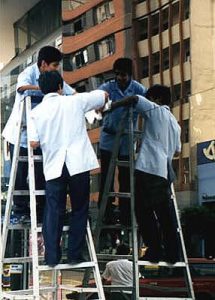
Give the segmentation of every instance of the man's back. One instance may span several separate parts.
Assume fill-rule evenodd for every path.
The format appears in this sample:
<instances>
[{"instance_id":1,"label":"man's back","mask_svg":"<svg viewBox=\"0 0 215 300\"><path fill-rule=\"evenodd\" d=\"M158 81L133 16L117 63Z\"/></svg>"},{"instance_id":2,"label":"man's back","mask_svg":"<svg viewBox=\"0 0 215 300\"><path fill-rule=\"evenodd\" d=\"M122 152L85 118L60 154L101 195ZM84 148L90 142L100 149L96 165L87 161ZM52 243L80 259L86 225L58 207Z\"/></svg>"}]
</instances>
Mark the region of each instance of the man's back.
<instances>
[{"instance_id":1,"label":"man's back","mask_svg":"<svg viewBox=\"0 0 215 300\"><path fill-rule=\"evenodd\" d=\"M169 107L165 105L160 106L150 101L143 97L138 97L140 98L136 107L143 117L145 121L140 152L137 161L136 165L136 169L152 174L167 178L167 161L172 159L173 156L176 151L180 151L180 128L175 118L171 113Z\"/></svg>"},{"instance_id":2,"label":"man's back","mask_svg":"<svg viewBox=\"0 0 215 300\"><path fill-rule=\"evenodd\" d=\"M108 279L110 276L111 278L111 284L114 285L119 285L132 286L133 284L132 262L126 259L120 259L118 260L109 262L106 266L106 269L102 276L106 279Z\"/></svg>"},{"instance_id":3,"label":"man's back","mask_svg":"<svg viewBox=\"0 0 215 300\"><path fill-rule=\"evenodd\" d=\"M50 93L45 96L41 104L32 110L31 117L30 131L31 135L31 140L39 141L43 152L45 179L49 180L60 176L64 162L65 162L71 176L97 167L98 166L97 159L87 134L85 119L84 115L87 111L101 107L104 103L104 93L101 91L93 91L95 92L77 94L73 96L61 96L57 93ZM33 130L36 126L36 132Z\"/></svg>"}]
</instances>

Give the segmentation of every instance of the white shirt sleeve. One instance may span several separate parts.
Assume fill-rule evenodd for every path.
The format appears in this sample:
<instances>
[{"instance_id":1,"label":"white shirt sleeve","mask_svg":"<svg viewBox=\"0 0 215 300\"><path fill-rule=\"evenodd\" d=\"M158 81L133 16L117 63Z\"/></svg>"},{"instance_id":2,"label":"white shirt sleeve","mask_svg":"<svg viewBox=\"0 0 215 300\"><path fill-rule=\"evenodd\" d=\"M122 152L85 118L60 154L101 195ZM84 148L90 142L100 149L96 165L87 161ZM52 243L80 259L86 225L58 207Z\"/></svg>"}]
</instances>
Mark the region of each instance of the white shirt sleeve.
<instances>
[{"instance_id":1,"label":"white shirt sleeve","mask_svg":"<svg viewBox=\"0 0 215 300\"><path fill-rule=\"evenodd\" d=\"M89 111L94 109L98 109L105 105L105 92L101 90L95 90L88 93L80 93L79 96L80 94L82 98L81 101L82 108L85 113Z\"/></svg>"},{"instance_id":2,"label":"white shirt sleeve","mask_svg":"<svg viewBox=\"0 0 215 300\"><path fill-rule=\"evenodd\" d=\"M76 93L75 89L74 89L67 84L65 81L63 84L63 94L66 95L72 95Z\"/></svg>"},{"instance_id":3,"label":"white shirt sleeve","mask_svg":"<svg viewBox=\"0 0 215 300\"><path fill-rule=\"evenodd\" d=\"M39 137L36 126L33 115L31 112L29 121L28 126L28 138L30 141L34 141L39 142Z\"/></svg>"},{"instance_id":4,"label":"white shirt sleeve","mask_svg":"<svg viewBox=\"0 0 215 300\"><path fill-rule=\"evenodd\" d=\"M20 73L18 77L17 82L16 90L17 90L21 87L27 85L31 85L33 84L31 76L31 73L30 73L28 68L26 69L22 72Z\"/></svg>"}]
</instances>

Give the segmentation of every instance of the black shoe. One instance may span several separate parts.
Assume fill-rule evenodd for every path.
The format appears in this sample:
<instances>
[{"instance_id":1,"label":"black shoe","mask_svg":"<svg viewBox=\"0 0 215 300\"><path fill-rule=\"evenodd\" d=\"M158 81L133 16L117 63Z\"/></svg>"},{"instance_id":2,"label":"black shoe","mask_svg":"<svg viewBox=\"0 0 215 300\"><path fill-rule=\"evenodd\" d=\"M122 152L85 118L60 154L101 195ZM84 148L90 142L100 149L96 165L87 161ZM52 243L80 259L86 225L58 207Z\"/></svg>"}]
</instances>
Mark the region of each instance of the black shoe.
<instances>
[{"instance_id":1,"label":"black shoe","mask_svg":"<svg viewBox=\"0 0 215 300\"><path fill-rule=\"evenodd\" d=\"M153 254L148 251L150 250L146 250L146 251L145 255L140 258L139 260L144 261L148 261L152 263L157 263L161 260L161 256L158 254Z\"/></svg>"},{"instance_id":2,"label":"black shoe","mask_svg":"<svg viewBox=\"0 0 215 300\"><path fill-rule=\"evenodd\" d=\"M87 261L87 259L83 256L80 257L75 259L71 259L73 258L67 260L67 263L71 265L73 265L83 263Z\"/></svg>"},{"instance_id":3,"label":"black shoe","mask_svg":"<svg viewBox=\"0 0 215 300\"><path fill-rule=\"evenodd\" d=\"M180 261L180 259L176 256L166 256L164 259L164 261L170 264L175 264L175 263Z\"/></svg>"},{"instance_id":4,"label":"black shoe","mask_svg":"<svg viewBox=\"0 0 215 300\"><path fill-rule=\"evenodd\" d=\"M51 268L54 268L57 264L49 264L47 265Z\"/></svg>"}]
</instances>

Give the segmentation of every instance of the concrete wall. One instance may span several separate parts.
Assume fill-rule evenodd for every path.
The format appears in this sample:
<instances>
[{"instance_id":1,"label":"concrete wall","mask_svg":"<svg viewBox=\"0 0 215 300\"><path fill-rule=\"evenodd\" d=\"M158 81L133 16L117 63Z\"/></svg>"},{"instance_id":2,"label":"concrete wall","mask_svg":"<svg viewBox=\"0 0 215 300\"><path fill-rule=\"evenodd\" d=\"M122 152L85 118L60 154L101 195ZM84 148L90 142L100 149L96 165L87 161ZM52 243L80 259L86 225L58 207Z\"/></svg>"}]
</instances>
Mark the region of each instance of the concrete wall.
<instances>
[{"instance_id":1,"label":"concrete wall","mask_svg":"<svg viewBox=\"0 0 215 300\"><path fill-rule=\"evenodd\" d=\"M191 2L191 17L190 21L191 41L191 67L192 89L192 95L190 99L190 135L191 158L191 163L193 178L194 180L196 176L196 144L205 141L215 139L215 0L205 0L203 5L202 0L196 0Z\"/></svg>"}]
</instances>

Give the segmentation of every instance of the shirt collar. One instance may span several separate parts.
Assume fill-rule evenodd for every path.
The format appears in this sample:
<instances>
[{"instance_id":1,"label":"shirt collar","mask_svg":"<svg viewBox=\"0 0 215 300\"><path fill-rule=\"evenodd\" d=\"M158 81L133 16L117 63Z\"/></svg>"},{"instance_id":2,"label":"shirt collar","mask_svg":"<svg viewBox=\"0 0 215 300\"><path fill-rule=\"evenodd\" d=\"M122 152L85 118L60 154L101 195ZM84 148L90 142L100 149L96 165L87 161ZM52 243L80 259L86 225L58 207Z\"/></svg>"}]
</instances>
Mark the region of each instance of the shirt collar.
<instances>
[{"instance_id":1,"label":"shirt collar","mask_svg":"<svg viewBox=\"0 0 215 300\"><path fill-rule=\"evenodd\" d=\"M43 101L46 100L47 100L52 97L61 96L59 94L55 92L56 93L49 93L44 96Z\"/></svg>"}]
</instances>

